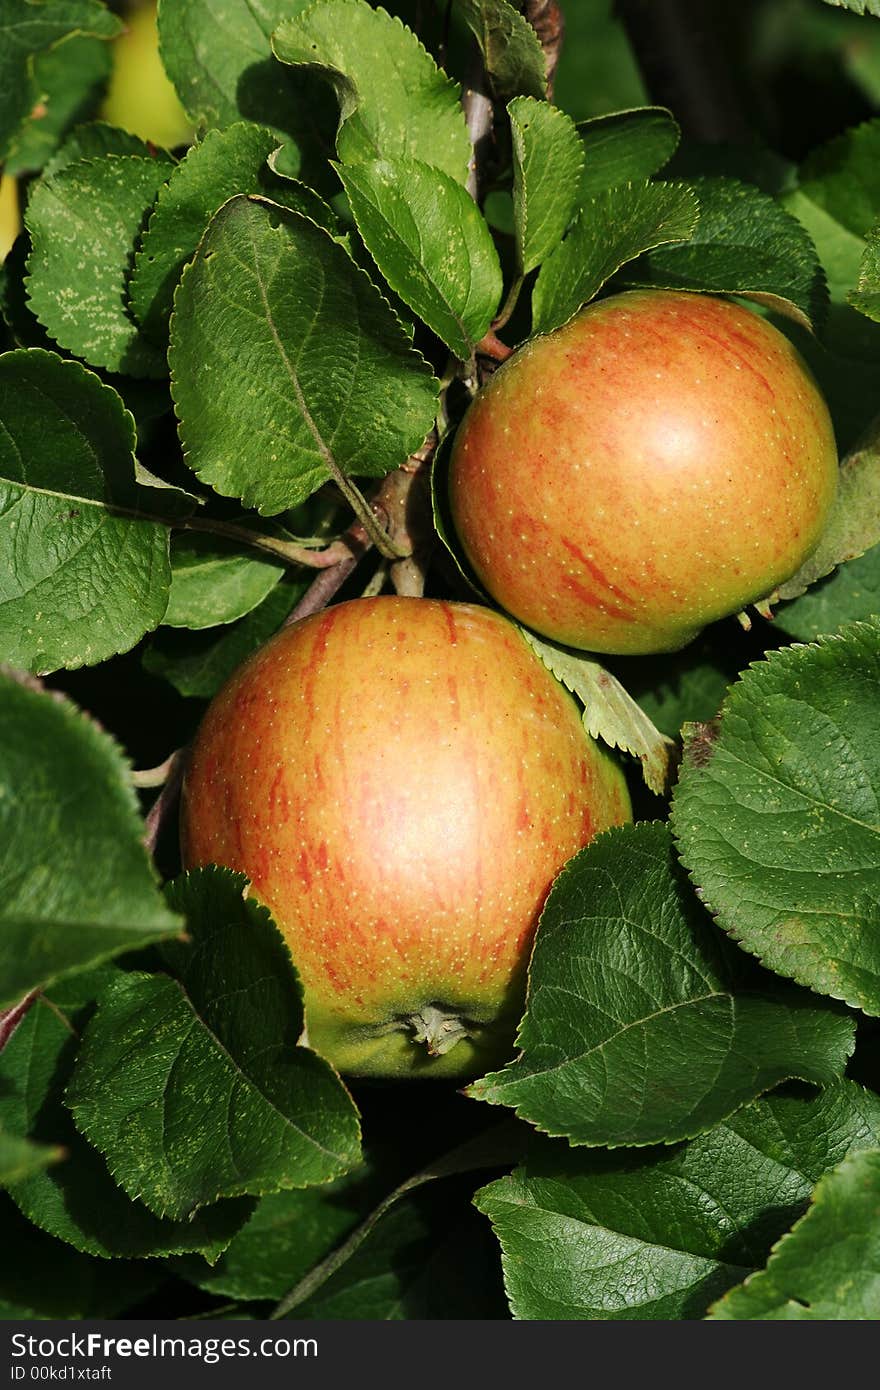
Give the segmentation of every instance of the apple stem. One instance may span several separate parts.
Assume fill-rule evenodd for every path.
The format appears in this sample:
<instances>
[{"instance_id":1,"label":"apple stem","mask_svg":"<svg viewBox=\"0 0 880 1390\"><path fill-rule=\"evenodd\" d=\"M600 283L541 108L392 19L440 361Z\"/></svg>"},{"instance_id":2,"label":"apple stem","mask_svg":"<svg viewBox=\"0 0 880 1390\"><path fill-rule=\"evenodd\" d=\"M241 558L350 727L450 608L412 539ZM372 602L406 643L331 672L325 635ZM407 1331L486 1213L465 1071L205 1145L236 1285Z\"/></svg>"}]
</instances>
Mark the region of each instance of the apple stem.
<instances>
[{"instance_id":1,"label":"apple stem","mask_svg":"<svg viewBox=\"0 0 880 1390\"><path fill-rule=\"evenodd\" d=\"M405 1019L406 1025L412 1028L414 1042L425 1044L430 1056L439 1056L446 1054L463 1038L469 1035L469 1029L457 1014L436 1005L430 1004Z\"/></svg>"}]
</instances>

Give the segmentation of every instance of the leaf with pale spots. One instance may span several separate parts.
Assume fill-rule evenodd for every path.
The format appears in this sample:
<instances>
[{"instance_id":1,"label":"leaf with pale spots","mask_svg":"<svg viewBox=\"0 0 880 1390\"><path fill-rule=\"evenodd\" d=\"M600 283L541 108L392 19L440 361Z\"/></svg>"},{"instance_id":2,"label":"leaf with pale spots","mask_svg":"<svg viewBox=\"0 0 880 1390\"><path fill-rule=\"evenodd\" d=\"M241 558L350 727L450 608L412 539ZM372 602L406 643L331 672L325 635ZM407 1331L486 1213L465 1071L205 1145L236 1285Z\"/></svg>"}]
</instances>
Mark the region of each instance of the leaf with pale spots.
<instances>
[{"instance_id":1,"label":"leaf with pale spots","mask_svg":"<svg viewBox=\"0 0 880 1390\"><path fill-rule=\"evenodd\" d=\"M855 1320L880 1321L880 1148L851 1154L818 1182L809 1210L776 1245L765 1268L728 1293L711 1311L711 1320Z\"/></svg>"},{"instance_id":2,"label":"leaf with pale spots","mask_svg":"<svg viewBox=\"0 0 880 1390\"><path fill-rule=\"evenodd\" d=\"M514 1316L521 1319L691 1319L703 1316L710 1301L764 1262L772 1244L803 1209L818 1178L848 1154L874 1148L880 1141L880 1099L847 1080L817 1093L794 1087L747 1104L726 1121L685 1145L635 1152L575 1152L560 1142L536 1141L523 1167L478 1192L475 1205L490 1218L501 1246L506 1288Z\"/></svg>"},{"instance_id":3,"label":"leaf with pale spots","mask_svg":"<svg viewBox=\"0 0 880 1390\"><path fill-rule=\"evenodd\" d=\"M719 294L733 294L752 299L809 327L822 325L827 311L828 295L825 275L812 240L804 227L772 198L751 185L727 178L693 180L691 187L699 203L700 217L695 229L685 244L654 249L634 267L633 283Z\"/></svg>"},{"instance_id":4,"label":"leaf with pale spots","mask_svg":"<svg viewBox=\"0 0 880 1390\"><path fill-rule=\"evenodd\" d=\"M561 326L597 294L607 280L625 264L651 248L670 241L683 241L692 235L700 214L696 197L688 186L677 184L627 184L604 191L585 204L567 236L542 265L533 294L533 329L543 334Z\"/></svg>"},{"instance_id":5,"label":"leaf with pale spots","mask_svg":"<svg viewBox=\"0 0 880 1390\"><path fill-rule=\"evenodd\" d=\"M38 674L96 664L130 648L161 621L167 605L171 576L168 528L142 515L144 494L135 481L135 426L117 393L80 364L39 349L13 351L0 356L0 636L0 659Z\"/></svg>"},{"instance_id":6,"label":"leaf with pale spots","mask_svg":"<svg viewBox=\"0 0 880 1390\"><path fill-rule=\"evenodd\" d=\"M279 583L284 573L283 564L255 551L242 550L241 545L211 535L186 533L174 536L171 549L172 575L168 606L163 619L163 626L200 630L231 623L253 611Z\"/></svg>"},{"instance_id":7,"label":"leaf with pale spots","mask_svg":"<svg viewBox=\"0 0 880 1390\"><path fill-rule=\"evenodd\" d=\"M514 222L520 271L525 275L532 271L553 252L567 230L577 205L578 182L583 164L583 151L575 126L569 117L557 108L529 97L518 97L508 104L514 165L513 200Z\"/></svg>"},{"instance_id":8,"label":"leaf with pale spots","mask_svg":"<svg viewBox=\"0 0 880 1390\"><path fill-rule=\"evenodd\" d=\"M542 1131L584 1146L668 1144L706 1131L747 1102L788 1077L826 1085L840 1076L854 1044L854 1023L842 1010L829 1009L808 994L756 972L717 932L676 864L671 835L665 825L644 823L604 833L569 862L555 882L541 916L530 967L526 1012L518 1033L519 1057L468 1088L474 1098L507 1106Z\"/></svg>"},{"instance_id":9,"label":"leaf with pale spots","mask_svg":"<svg viewBox=\"0 0 880 1390\"><path fill-rule=\"evenodd\" d=\"M440 170L418 161L400 159L337 167L362 239L388 284L458 358L467 361L490 326L504 288L501 269L490 231L475 203L462 185Z\"/></svg>"},{"instance_id":10,"label":"leaf with pale spots","mask_svg":"<svg viewBox=\"0 0 880 1390\"><path fill-rule=\"evenodd\" d=\"M329 207L314 191L294 180L274 176L267 161L278 145L277 137L266 129L239 122L223 131L212 131L188 152L160 192L134 262L129 292L133 314L146 333L159 347L165 347L174 292L185 264L191 259L211 218L227 199L241 193L263 193L274 201L301 213L333 232L335 220Z\"/></svg>"},{"instance_id":11,"label":"leaf with pale spots","mask_svg":"<svg viewBox=\"0 0 880 1390\"><path fill-rule=\"evenodd\" d=\"M247 197L236 197L217 212L178 288L171 328L172 388L188 463L203 481L265 514L276 514L307 499L332 475L380 477L404 462L423 442L434 422L437 383L385 299L339 244L307 218Z\"/></svg>"},{"instance_id":12,"label":"leaf with pale spots","mask_svg":"<svg viewBox=\"0 0 880 1390\"><path fill-rule=\"evenodd\" d=\"M880 1014L880 826L880 618L845 627L839 635L776 652L747 670L725 700L717 734L709 745L691 738L673 800L672 821L683 861L708 906L735 940L774 971L875 1015Z\"/></svg>"},{"instance_id":13,"label":"leaf with pale spots","mask_svg":"<svg viewBox=\"0 0 880 1390\"><path fill-rule=\"evenodd\" d=\"M152 151L141 156L108 154L99 159L80 159L41 179L33 188L25 217L32 242L27 287L31 310L56 343L93 365L137 377L162 377L167 370L163 354L146 340L128 314L126 290L131 259L145 218L175 164L163 151Z\"/></svg>"},{"instance_id":14,"label":"leaf with pale spots","mask_svg":"<svg viewBox=\"0 0 880 1390\"><path fill-rule=\"evenodd\" d=\"M639 758L645 782L651 790L661 795L667 791L673 770L672 754L675 748L672 740L662 735L616 677L582 653L537 637L526 629L522 629L524 635L546 666L583 704L583 723L590 735Z\"/></svg>"},{"instance_id":15,"label":"leaf with pale spots","mask_svg":"<svg viewBox=\"0 0 880 1390\"><path fill-rule=\"evenodd\" d=\"M463 184L466 178L470 147L457 87L437 65L416 36L401 20L360 0L318 0L300 14L281 23L272 36L272 50L281 63L295 66L297 78L305 71L320 74L332 87L339 103L340 117L336 146L338 157L347 164L383 159L413 158L429 163Z\"/></svg>"},{"instance_id":16,"label":"leaf with pale spots","mask_svg":"<svg viewBox=\"0 0 880 1390\"><path fill-rule=\"evenodd\" d=\"M353 1103L330 1065L299 1042L303 1028L302 993L288 950L267 909L244 897L245 879L224 869L209 868L181 877L166 890L171 906L186 917L189 940L163 952L171 975L132 974L114 981L99 998L97 1012L85 1032L67 1097L79 1130L103 1153L119 1185L161 1217L181 1218L223 1197L262 1194L324 1182L349 1170L359 1158L359 1125Z\"/></svg>"}]
</instances>

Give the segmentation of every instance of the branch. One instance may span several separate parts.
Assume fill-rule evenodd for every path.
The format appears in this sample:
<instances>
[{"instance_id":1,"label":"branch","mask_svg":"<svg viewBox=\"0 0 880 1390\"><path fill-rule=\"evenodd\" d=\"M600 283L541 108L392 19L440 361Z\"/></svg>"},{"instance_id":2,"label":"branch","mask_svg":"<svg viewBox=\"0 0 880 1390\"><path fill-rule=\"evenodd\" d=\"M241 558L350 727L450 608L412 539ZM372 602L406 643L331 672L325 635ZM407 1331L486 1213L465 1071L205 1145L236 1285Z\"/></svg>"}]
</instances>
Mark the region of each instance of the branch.
<instances>
[{"instance_id":1,"label":"branch","mask_svg":"<svg viewBox=\"0 0 880 1390\"><path fill-rule=\"evenodd\" d=\"M344 548L340 540L322 549L313 549L294 542L256 532L246 527L218 520L192 517L179 522L169 522L168 524L183 529L212 534L239 542L265 552L287 563L321 569L331 567L344 557Z\"/></svg>"},{"instance_id":2,"label":"branch","mask_svg":"<svg viewBox=\"0 0 880 1390\"><path fill-rule=\"evenodd\" d=\"M169 765L166 778L159 794L146 817L144 838L147 849L151 854L155 853L159 838L167 816L172 812L180 794L188 750L185 746L177 750L168 761Z\"/></svg>"},{"instance_id":3,"label":"branch","mask_svg":"<svg viewBox=\"0 0 880 1390\"><path fill-rule=\"evenodd\" d=\"M351 526L342 538L340 544L344 544L347 553L331 568L326 569L317 575L303 596L290 613L282 626L286 627L304 618L321 611L328 605L362 558L371 549L372 543L364 527L358 521Z\"/></svg>"},{"instance_id":4,"label":"branch","mask_svg":"<svg viewBox=\"0 0 880 1390\"><path fill-rule=\"evenodd\" d=\"M0 1012L0 1053L4 1049L20 1023L27 1013L37 997L38 991L34 990L25 996L18 1004L7 1010Z\"/></svg>"},{"instance_id":5,"label":"branch","mask_svg":"<svg viewBox=\"0 0 880 1390\"><path fill-rule=\"evenodd\" d=\"M559 0L525 0L523 11L524 16L535 30L545 54L547 69L546 88L548 100L552 101L556 71L561 53L565 30L565 22Z\"/></svg>"},{"instance_id":6,"label":"branch","mask_svg":"<svg viewBox=\"0 0 880 1390\"><path fill-rule=\"evenodd\" d=\"M486 74L481 52L475 43L475 51L469 74L464 87L462 106L464 112L472 149L468 167L467 190L475 201L479 202L481 189L482 171L491 141L493 126L493 106L489 94Z\"/></svg>"},{"instance_id":7,"label":"branch","mask_svg":"<svg viewBox=\"0 0 880 1390\"><path fill-rule=\"evenodd\" d=\"M430 467L439 442L438 434L433 430L420 450L411 455L406 464L391 477L392 483L385 505L389 521L389 532L410 554L390 565L390 576L395 591L399 596L423 597L426 574L435 543L430 494Z\"/></svg>"},{"instance_id":8,"label":"branch","mask_svg":"<svg viewBox=\"0 0 880 1390\"><path fill-rule=\"evenodd\" d=\"M719 7L702 0L617 0L617 11L624 26L651 99L671 109L687 135L704 142L745 142L751 135L734 79L732 67L719 30Z\"/></svg>"}]
</instances>

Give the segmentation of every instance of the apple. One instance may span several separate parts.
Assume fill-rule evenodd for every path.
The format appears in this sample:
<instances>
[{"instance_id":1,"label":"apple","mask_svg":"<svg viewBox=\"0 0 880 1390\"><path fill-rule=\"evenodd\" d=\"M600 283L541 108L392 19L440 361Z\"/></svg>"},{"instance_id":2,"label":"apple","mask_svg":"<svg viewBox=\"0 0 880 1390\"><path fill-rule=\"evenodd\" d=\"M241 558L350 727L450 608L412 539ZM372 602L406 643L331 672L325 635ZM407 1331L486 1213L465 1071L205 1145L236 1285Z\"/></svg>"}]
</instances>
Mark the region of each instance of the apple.
<instances>
[{"instance_id":1,"label":"apple","mask_svg":"<svg viewBox=\"0 0 880 1390\"><path fill-rule=\"evenodd\" d=\"M156 0L135 0L124 13L126 28L112 43L112 66L109 87L100 113L102 119L156 145L169 148L193 141L193 128L164 69L159 50Z\"/></svg>"},{"instance_id":2,"label":"apple","mask_svg":"<svg viewBox=\"0 0 880 1390\"><path fill-rule=\"evenodd\" d=\"M17 181L11 174L1 174L0 179L0 264L4 261L21 230L21 220Z\"/></svg>"},{"instance_id":3,"label":"apple","mask_svg":"<svg viewBox=\"0 0 880 1390\"><path fill-rule=\"evenodd\" d=\"M602 653L645 654L679 650L706 625L767 596L794 573L817 543L835 494L839 470L829 411L805 363L785 336L750 310L718 297L641 289L612 296L590 306L561 328L522 346L489 380L466 412L449 461L451 514L466 555L489 594L527 626L562 644Z\"/></svg>"},{"instance_id":4,"label":"apple","mask_svg":"<svg viewBox=\"0 0 880 1390\"><path fill-rule=\"evenodd\" d=\"M632 817L625 781L615 758L586 734L576 704L542 664L515 626L494 611L468 604L391 596L345 602L284 629L237 671L211 704L194 742L182 792L182 844L186 867L217 863L244 873L283 931L303 982L309 1043L349 1076L471 1078L509 1058L523 1002L529 948L549 885L564 863L598 832Z\"/></svg>"}]
</instances>

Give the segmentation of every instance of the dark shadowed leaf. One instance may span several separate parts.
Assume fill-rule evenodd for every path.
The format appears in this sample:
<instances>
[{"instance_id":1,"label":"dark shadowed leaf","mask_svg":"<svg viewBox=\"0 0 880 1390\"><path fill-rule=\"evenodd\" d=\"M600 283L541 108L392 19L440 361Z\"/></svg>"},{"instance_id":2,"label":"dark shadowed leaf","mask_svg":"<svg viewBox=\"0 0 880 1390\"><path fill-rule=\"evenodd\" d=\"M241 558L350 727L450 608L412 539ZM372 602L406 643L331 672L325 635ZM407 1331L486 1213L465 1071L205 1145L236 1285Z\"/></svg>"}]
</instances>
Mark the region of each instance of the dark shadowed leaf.
<instances>
[{"instance_id":1,"label":"dark shadowed leaf","mask_svg":"<svg viewBox=\"0 0 880 1390\"><path fill-rule=\"evenodd\" d=\"M794 1077L826 1085L840 1075L853 1045L853 1022L841 1011L826 1008L808 994L770 980L742 978L740 963L697 900L675 862L671 836L665 825L644 823L605 833L572 859L555 882L541 917L530 967L527 1007L518 1037L520 1057L468 1088L475 1098L513 1107L518 1115L546 1133L591 1146L667 1143L699 1134L780 1081Z\"/></svg>"},{"instance_id":2,"label":"dark shadowed leaf","mask_svg":"<svg viewBox=\"0 0 880 1390\"><path fill-rule=\"evenodd\" d=\"M49 695L2 675L0 684L0 842L3 846L0 885L0 1008L14 1004L28 991L125 951L177 933L183 921L163 904L142 840L143 829L125 760L114 741L61 696Z\"/></svg>"},{"instance_id":3,"label":"dark shadowed leaf","mask_svg":"<svg viewBox=\"0 0 880 1390\"><path fill-rule=\"evenodd\" d=\"M772 653L745 672L726 700L717 732L707 740L692 737L674 798L672 821L683 861L716 919L739 943L772 970L874 1014L880 1014L880 834L877 827L880 792L880 711L876 691L880 672L880 619L845 627L839 635Z\"/></svg>"},{"instance_id":4,"label":"dark shadowed leaf","mask_svg":"<svg viewBox=\"0 0 880 1390\"><path fill-rule=\"evenodd\" d=\"M532 1319L691 1319L703 1317L711 1300L763 1263L772 1244L803 1210L815 1182L847 1154L876 1146L880 1137L880 1099L845 1080L817 1094L802 1089L754 1101L705 1134L676 1148L625 1153L578 1153L557 1142L538 1142L524 1167L478 1192L475 1203L491 1220L502 1247L506 1286L514 1317Z\"/></svg>"},{"instance_id":5,"label":"dark shadowed leaf","mask_svg":"<svg viewBox=\"0 0 880 1390\"><path fill-rule=\"evenodd\" d=\"M78 1133L63 1099L76 1056L78 1037L93 1012L95 995L113 979L113 971L106 968L51 986L47 998L36 1003L0 1057L0 1120L10 1133L34 1136L49 1145L62 1146L63 1162L15 1182L10 1194L22 1212L36 1227L83 1252L105 1258L159 1256L198 1251L208 1260L215 1260L250 1214L253 1204L246 1198L236 1198L201 1210L192 1220L162 1221L138 1200L131 1200L115 1182L102 1156Z\"/></svg>"},{"instance_id":6,"label":"dark shadowed leaf","mask_svg":"<svg viewBox=\"0 0 880 1390\"><path fill-rule=\"evenodd\" d=\"M119 1184L160 1216L182 1218L225 1196L258 1195L327 1181L347 1171L358 1162L359 1132L356 1109L329 1064L298 1042L303 1028L302 992L286 946L266 909L243 897L244 877L210 868L181 878L167 890L171 904L186 915L190 944L167 949L167 960L178 976L133 974L113 981L99 998L97 1011L85 1033L67 1098L79 1129L105 1156Z\"/></svg>"},{"instance_id":7,"label":"dark shadowed leaf","mask_svg":"<svg viewBox=\"0 0 880 1390\"><path fill-rule=\"evenodd\" d=\"M712 1311L713 1320L880 1320L880 1149L852 1154L818 1183L810 1209L776 1247L765 1270L753 1275L742 1287L731 1290Z\"/></svg>"}]
</instances>

